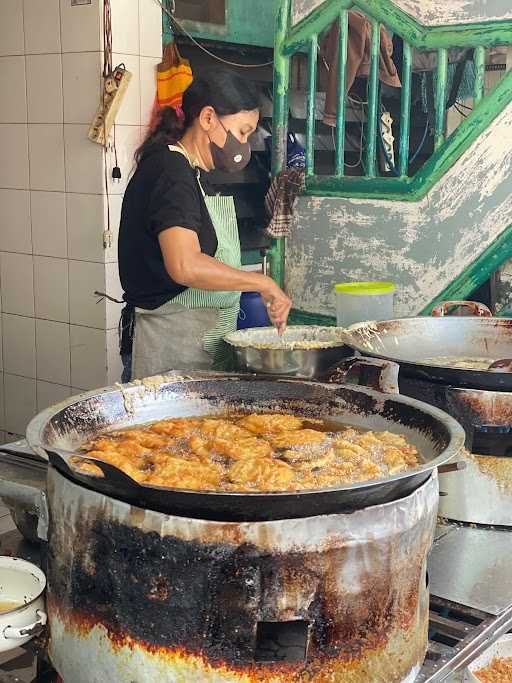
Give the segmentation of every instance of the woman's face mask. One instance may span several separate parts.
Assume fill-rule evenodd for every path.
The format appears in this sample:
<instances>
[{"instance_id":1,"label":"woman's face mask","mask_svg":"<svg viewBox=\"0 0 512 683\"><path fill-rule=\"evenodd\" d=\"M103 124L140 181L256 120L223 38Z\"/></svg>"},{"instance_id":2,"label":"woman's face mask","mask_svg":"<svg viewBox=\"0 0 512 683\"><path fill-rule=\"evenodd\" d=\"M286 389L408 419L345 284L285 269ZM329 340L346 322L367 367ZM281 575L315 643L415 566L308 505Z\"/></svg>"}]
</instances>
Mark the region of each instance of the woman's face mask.
<instances>
[{"instance_id":1,"label":"woman's face mask","mask_svg":"<svg viewBox=\"0 0 512 683\"><path fill-rule=\"evenodd\" d=\"M246 167L250 160L251 156L251 148L248 142L242 143L232 134L230 130L227 130L220 119L217 119L226 133L226 139L222 148L210 139L210 149L215 169L227 172L236 172L241 170Z\"/></svg>"}]
</instances>

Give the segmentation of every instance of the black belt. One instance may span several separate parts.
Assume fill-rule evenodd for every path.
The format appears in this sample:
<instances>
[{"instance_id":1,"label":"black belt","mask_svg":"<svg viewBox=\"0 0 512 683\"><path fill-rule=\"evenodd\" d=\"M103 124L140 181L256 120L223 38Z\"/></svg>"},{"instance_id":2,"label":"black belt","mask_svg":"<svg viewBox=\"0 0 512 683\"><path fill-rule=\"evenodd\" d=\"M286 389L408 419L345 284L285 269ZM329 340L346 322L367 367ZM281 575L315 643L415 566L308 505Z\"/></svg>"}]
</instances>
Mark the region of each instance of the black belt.
<instances>
[{"instance_id":1,"label":"black belt","mask_svg":"<svg viewBox=\"0 0 512 683\"><path fill-rule=\"evenodd\" d=\"M129 355L132 353L135 324L135 307L131 304L126 304L122 310L119 325L119 347L121 356L125 355Z\"/></svg>"}]
</instances>

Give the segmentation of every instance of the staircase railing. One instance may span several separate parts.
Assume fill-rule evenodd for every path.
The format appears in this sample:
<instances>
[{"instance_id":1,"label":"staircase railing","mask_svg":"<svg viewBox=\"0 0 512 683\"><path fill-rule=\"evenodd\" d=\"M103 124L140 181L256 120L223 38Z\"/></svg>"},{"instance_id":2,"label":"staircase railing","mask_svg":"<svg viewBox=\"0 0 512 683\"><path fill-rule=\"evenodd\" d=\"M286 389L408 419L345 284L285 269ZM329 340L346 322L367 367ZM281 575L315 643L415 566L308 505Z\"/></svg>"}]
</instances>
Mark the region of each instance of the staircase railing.
<instances>
[{"instance_id":1,"label":"staircase railing","mask_svg":"<svg viewBox=\"0 0 512 683\"><path fill-rule=\"evenodd\" d=\"M295 25L291 26L291 0L281 0L277 21L275 52L274 126L274 171L279 172L285 161L290 59L297 52L308 51L308 79L306 141L306 193L331 196L399 198L414 201L425 195L430 188L512 100L512 73L507 74L490 94L484 95L485 48L501 45L512 45L512 21L440 27L424 27L387 0L327 0ZM356 177L345 175L346 69L349 28L348 23L348 9L360 10L371 22L370 66L367 89L367 120L365 130L364 175ZM379 132L379 57L381 24L403 39L403 61L397 173L395 177L383 176L377 168L377 140ZM314 150L318 38L335 20L339 20L338 83L338 102L334 140L335 156L334 173L328 176L315 174ZM409 175L409 152L413 50L437 50L436 86L434 96L435 117L434 126L434 153L423 167L414 175ZM446 133L448 56L448 48L472 48L475 73L473 96L473 110L447 139Z\"/></svg>"},{"instance_id":2,"label":"staircase railing","mask_svg":"<svg viewBox=\"0 0 512 683\"><path fill-rule=\"evenodd\" d=\"M512 100L512 72L508 72L489 95L484 92L486 48L512 44L512 20L445 26L424 26L388 0L326 0L293 26L292 21L292 0L278 0L275 42L273 133L273 151L272 170L275 175L285 167L288 114L288 93L290 85L290 62L294 54L307 52L308 78L306 136L306 191L309 195L418 201L429 191ZM358 177L345 175L346 87L346 70L349 35L348 13L351 8L363 13L371 23L370 65L367 83L367 111L365 128L364 173ZM380 113L379 104L379 58L381 25L403 39L403 58L399 134L395 175L386 175L380 170L377 157ZM334 172L329 175L316 174L314 152L317 70L319 37L335 20L339 20L338 81L336 124L334 131ZM413 67L413 50L437 50L437 61L434 100L435 119L433 123L434 149L429 159L414 173L410 173L411 90ZM472 48L475 74L472 111L451 134L447 137L447 112L448 52L450 48ZM274 244L271 254L272 273L278 281L283 282L284 260L284 246L281 240Z\"/></svg>"}]
</instances>

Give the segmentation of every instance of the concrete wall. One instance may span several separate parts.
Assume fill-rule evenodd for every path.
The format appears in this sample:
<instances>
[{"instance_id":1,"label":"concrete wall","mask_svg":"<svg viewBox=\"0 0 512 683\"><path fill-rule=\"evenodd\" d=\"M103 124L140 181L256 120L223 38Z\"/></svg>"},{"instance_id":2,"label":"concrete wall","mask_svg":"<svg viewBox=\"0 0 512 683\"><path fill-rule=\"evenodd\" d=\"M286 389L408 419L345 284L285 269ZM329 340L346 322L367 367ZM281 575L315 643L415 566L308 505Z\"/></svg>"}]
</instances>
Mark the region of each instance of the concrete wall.
<instances>
[{"instance_id":1,"label":"concrete wall","mask_svg":"<svg viewBox=\"0 0 512 683\"><path fill-rule=\"evenodd\" d=\"M394 0L394 4L415 18L425 26L437 26L466 23L473 23L512 18L512 7L510 3L502 0Z\"/></svg>"},{"instance_id":2,"label":"concrete wall","mask_svg":"<svg viewBox=\"0 0 512 683\"><path fill-rule=\"evenodd\" d=\"M292 23L295 24L306 16L314 9L322 4L325 0L292 0Z\"/></svg>"},{"instance_id":3,"label":"concrete wall","mask_svg":"<svg viewBox=\"0 0 512 683\"><path fill-rule=\"evenodd\" d=\"M399 7L425 25L432 26L466 23L473 23L498 19L512 19L512 6L509 1L499 0L394 0L394 4ZM297 23L315 8L322 4L324 0L293 0L293 23Z\"/></svg>"},{"instance_id":4,"label":"concrete wall","mask_svg":"<svg viewBox=\"0 0 512 683\"><path fill-rule=\"evenodd\" d=\"M313 313L334 314L333 283L347 280L390 279L398 285L396 308L397 315L412 315L417 313L434 298L512 223L512 106L511 104L422 201L416 203L378 200L302 197L297 200L295 227L286 247L286 285L297 309Z\"/></svg>"}]
</instances>

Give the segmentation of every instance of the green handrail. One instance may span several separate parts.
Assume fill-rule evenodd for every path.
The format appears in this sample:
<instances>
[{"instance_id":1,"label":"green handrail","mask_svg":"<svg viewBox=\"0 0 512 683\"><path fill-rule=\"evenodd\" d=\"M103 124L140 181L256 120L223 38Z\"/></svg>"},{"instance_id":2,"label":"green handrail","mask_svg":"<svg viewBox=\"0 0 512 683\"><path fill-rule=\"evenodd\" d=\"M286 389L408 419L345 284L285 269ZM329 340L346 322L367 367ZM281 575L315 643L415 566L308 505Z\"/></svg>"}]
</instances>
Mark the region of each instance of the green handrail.
<instances>
[{"instance_id":1,"label":"green handrail","mask_svg":"<svg viewBox=\"0 0 512 683\"><path fill-rule=\"evenodd\" d=\"M477 108L484 96L485 76L485 48L481 47L477 47L474 54L475 78L473 101L473 106Z\"/></svg>"},{"instance_id":2,"label":"green handrail","mask_svg":"<svg viewBox=\"0 0 512 683\"><path fill-rule=\"evenodd\" d=\"M311 176L314 172L314 146L316 115L316 93L317 71L318 36L314 34L310 37L309 46L308 73L308 94L307 111L306 134L306 175Z\"/></svg>"},{"instance_id":3,"label":"green handrail","mask_svg":"<svg viewBox=\"0 0 512 683\"><path fill-rule=\"evenodd\" d=\"M335 152L335 173L338 178L344 174L345 131L346 109L345 105L346 87L346 68L348 44L348 13L347 9L342 9L339 16L340 38L339 45L338 68L338 103L336 121Z\"/></svg>"},{"instance_id":4,"label":"green handrail","mask_svg":"<svg viewBox=\"0 0 512 683\"><path fill-rule=\"evenodd\" d=\"M436 92L435 105L435 122L434 149L437 150L444 143L446 127L446 92L448 73L448 54L446 48L439 48L438 55Z\"/></svg>"},{"instance_id":5,"label":"green handrail","mask_svg":"<svg viewBox=\"0 0 512 683\"><path fill-rule=\"evenodd\" d=\"M318 35L337 19L340 26L339 58L335 67L338 73L338 102L334 140L335 155L333 176L325 176L337 180L338 191L342 194L346 178L344 172L346 113L345 108L346 74L346 60L348 40L348 8L352 7L365 13L371 21L370 69L368 83L368 104L366 122L365 178L373 184L366 189L384 194L412 196L416 191L411 185L401 185L400 181L409 183L409 160L412 60L413 48L437 47L438 59L435 95L434 150L438 151L445 145L448 68L448 46L473 47L476 72L474 108L478 107L483 100L485 61L485 47L499 42L512 43L512 21L486 23L462 27L458 26L424 27L388 0L326 0L293 27L289 21L286 31L276 41L276 54L280 60L306 47L309 56L308 111L306 147L306 165L307 187L319 191L321 182L314 176L314 119L312 110L316 80ZM377 174L376 162L379 121L379 74L380 28L381 23L404 38L398 169L393 172L400 178L382 178ZM276 61L276 70L281 65ZM289 71L289 62L285 68Z\"/></svg>"},{"instance_id":6,"label":"green handrail","mask_svg":"<svg viewBox=\"0 0 512 683\"><path fill-rule=\"evenodd\" d=\"M370 178L376 177L376 159L377 127L379 112L379 65L380 43L380 26L378 22L372 21L371 29L370 68L370 72L368 82L368 91L367 136L366 175Z\"/></svg>"},{"instance_id":7,"label":"green handrail","mask_svg":"<svg viewBox=\"0 0 512 683\"><path fill-rule=\"evenodd\" d=\"M288 116L288 100L290 61L290 57L282 51L281 46L285 41L290 20L291 6L291 0L280 0L276 16L273 95L273 123L271 171L275 177L284 167L286 160ZM268 256L270 272L275 281L282 287L284 283L285 253L284 239L273 240Z\"/></svg>"},{"instance_id":8,"label":"green handrail","mask_svg":"<svg viewBox=\"0 0 512 683\"><path fill-rule=\"evenodd\" d=\"M491 103L499 102L499 108L481 109L490 97L483 98L485 67L485 46L493 44L503 37L504 26L510 28L506 41L512 44L512 21L486 24L484 28L476 26L461 32L460 27L422 27L388 0L326 0L296 25L291 27L289 15L287 29L278 31L276 42L276 72L282 67L286 69L288 79L289 63L284 60L303 46L307 47L309 57L308 104L306 147L306 187L308 193L344 196L367 196L409 199L417 199L429 182L421 172L426 165L411 179L409 171L410 118L413 51L418 45L437 44L437 68L435 94L435 117L433 123L435 157L441 160L440 166L446 171L446 156L441 152L454 146L458 155L464 146L446 140L446 129L448 66L447 36L465 47L473 47L476 75L474 95L474 113L467 119L472 124L473 134L465 139L469 143L475 139L482 120L495 117L512 98L512 91L493 99ZM368 96L366 123L365 175L360 179L345 176L346 72L348 37L348 11L349 7L366 12L371 24L370 66L367 90ZM397 168L392 168L395 177L382 177L377 170L377 144L379 132L379 69L381 24L408 36L411 40L404 40L400 121ZM338 70L338 105L336 113L336 128L333 136L335 156L333 175L317 177L314 171L314 139L318 41L319 34L335 20L339 21L339 56L337 64L332 67ZM285 145L284 135L276 134L275 144ZM466 136L471 126L459 125L462 130ZM280 133L282 126L279 120L274 130ZM430 166L429 170L436 174L438 169ZM290 0L285 0L284 5L289 9ZM452 156L451 163L457 158Z\"/></svg>"},{"instance_id":9,"label":"green handrail","mask_svg":"<svg viewBox=\"0 0 512 683\"><path fill-rule=\"evenodd\" d=\"M424 26L389 0L326 0L303 19L288 30L286 38L280 45L283 53L291 55L305 48L312 32L319 34L338 17L340 9L353 7L383 24L394 33L399 35L417 49L426 50L445 48L458 48L492 47L511 44L512 19L489 22L477 22L469 24L450 25L430 27Z\"/></svg>"},{"instance_id":10,"label":"green handrail","mask_svg":"<svg viewBox=\"0 0 512 683\"><path fill-rule=\"evenodd\" d=\"M401 102L400 130L399 149L399 171L402 178L408 175L409 159L410 121L411 101L412 62L412 49L410 43L404 42L403 47L402 87Z\"/></svg>"},{"instance_id":11,"label":"green handrail","mask_svg":"<svg viewBox=\"0 0 512 683\"><path fill-rule=\"evenodd\" d=\"M290 63L290 57L283 52L280 48L286 38L291 10L291 0L280 0L276 18L273 95L273 125L272 148L272 172L274 176L282 170L285 164L287 130L288 124L288 99Z\"/></svg>"}]
</instances>

